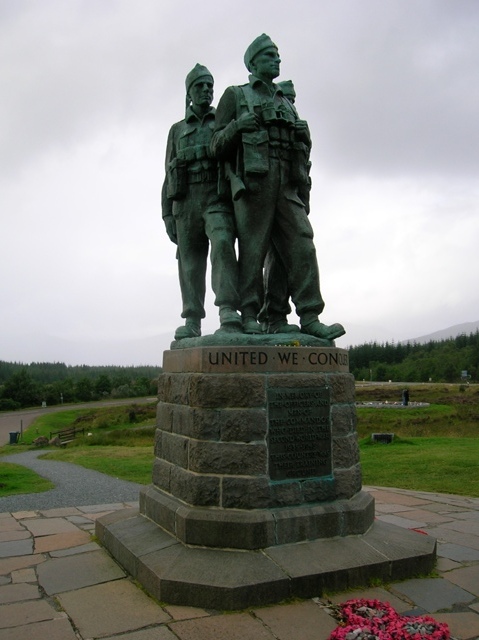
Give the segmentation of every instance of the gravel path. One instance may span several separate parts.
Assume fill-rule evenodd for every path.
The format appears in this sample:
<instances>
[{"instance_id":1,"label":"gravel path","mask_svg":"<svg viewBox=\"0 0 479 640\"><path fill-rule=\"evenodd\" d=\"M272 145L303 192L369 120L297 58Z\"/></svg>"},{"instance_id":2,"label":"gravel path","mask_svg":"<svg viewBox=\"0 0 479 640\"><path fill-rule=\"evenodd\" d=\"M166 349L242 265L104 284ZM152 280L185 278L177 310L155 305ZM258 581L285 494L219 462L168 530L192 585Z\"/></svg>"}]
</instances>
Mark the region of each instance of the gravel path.
<instances>
[{"instance_id":1,"label":"gravel path","mask_svg":"<svg viewBox=\"0 0 479 640\"><path fill-rule=\"evenodd\" d=\"M7 462L21 465L31 469L41 476L50 479L56 487L49 491L41 493L16 495L0 498L0 513L66 507L95 505L107 503L114 503L138 501L140 489L143 485L114 478L96 471L87 469L75 464L57 461L37 459L43 451L29 451L0 457L0 462Z\"/></svg>"}]
</instances>

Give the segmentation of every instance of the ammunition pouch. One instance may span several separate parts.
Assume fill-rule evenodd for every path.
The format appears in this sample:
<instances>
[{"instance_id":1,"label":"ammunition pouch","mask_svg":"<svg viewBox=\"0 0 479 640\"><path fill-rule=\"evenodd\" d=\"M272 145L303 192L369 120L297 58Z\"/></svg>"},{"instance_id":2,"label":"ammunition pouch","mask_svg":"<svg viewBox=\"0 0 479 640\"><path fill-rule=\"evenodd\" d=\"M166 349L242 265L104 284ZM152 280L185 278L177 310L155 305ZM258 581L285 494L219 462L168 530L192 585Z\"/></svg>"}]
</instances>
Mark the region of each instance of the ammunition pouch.
<instances>
[{"instance_id":1,"label":"ammunition pouch","mask_svg":"<svg viewBox=\"0 0 479 640\"><path fill-rule=\"evenodd\" d=\"M304 186L309 184L309 170L310 164L308 160L309 151L307 146L303 143L299 142L295 142L290 150L291 165L290 166L290 182L297 186Z\"/></svg>"},{"instance_id":2,"label":"ammunition pouch","mask_svg":"<svg viewBox=\"0 0 479 640\"><path fill-rule=\"evenodd\" d=\"M269 169L269 155L268 150L269 138L267 129L253 132L246 132L242 134L244 171L246 175L250 174L263 175L267 173Z\"/></svg>"},{"instance_id":3,"label":"ammunition pouch","mask_svg":"<svg viewBox=\"0 0 479 640\"><path fill-rule=\"evenodd\" d=\"M176 158L170 162L167 172L166 180L167 196L169 199L178 200L182 199L187 194L187 165L185 160Z\"/></svg>"}]
</instances>

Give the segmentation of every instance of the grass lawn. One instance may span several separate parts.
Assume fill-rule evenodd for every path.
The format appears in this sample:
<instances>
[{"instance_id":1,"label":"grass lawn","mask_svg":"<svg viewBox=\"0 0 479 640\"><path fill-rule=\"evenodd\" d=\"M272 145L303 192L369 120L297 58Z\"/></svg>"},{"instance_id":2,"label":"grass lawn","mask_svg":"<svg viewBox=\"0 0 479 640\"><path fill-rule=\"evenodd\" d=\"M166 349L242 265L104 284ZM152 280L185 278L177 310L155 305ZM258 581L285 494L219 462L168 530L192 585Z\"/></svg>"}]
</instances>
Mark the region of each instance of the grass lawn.
<instances>
[{"instance_id":1,"label":"grass lawn","mask_svg":"<svg viewBox=\"0 0 479 640\"><path fill-rule=\"evenodd\" d=\"M3 497L17 494L32 493L37 493L47 491L54 488L54 484L27 468L19 465L8 463L0 463L0 497Z\"/></svg>"},{"instance_id":2,"label":"grass lawn","mask_svg":"<svg viewBox=\"0 0 479 640\"><path fill-rule=\"evenodd\" d=\"M432 403L427 408L377 408L359 407L357 411L357 422L364 484L475 496L479 496L479 391L477 386L463 389L463 386L437 384L411 387L412 401ZM127 405L97 409L72 410L44 415L25 431L22 444L2 447L0 454L18 452L28 449L35 438L68 426L84 427L85 434L63 448L52 448L45 451L45 457L77 464L123 479L145 484L151 483L156 405ZM397 401L401 396L402 387L369 385L357 389L357 400L362 401ZM29 471L31 480L17 483L1 481L0 495L41 491L40 478ZM371 444L370 433L391 432L396 435L392 444ZM0 476L5 475L4 468L14 466L0 463ZM18 470L27 473L22 466Z\"/></svg>"},{"instance_id":3,"label":"grass lawn","mask_svg":"<svg viewBox=\"0 0 479 640\"><path fill-rule=\"evenodd\" d=\"M90 446L86 447L80 446L53 451L45 454L42 458L57 460L78 464L86 468L95 470L117 478L143 484L151 484L152 471L154 459L152 443L147 446L135 446L131 447L119 446Z\"/></svg>"},{"instance_id":4,"label":"grass lawn","mask_svg":"<svg viewBox=\"0 0 479 640\"><path fill-rule=\"evenodd\" d=\"M472 496L479 497L479 438L447 438L443 437L433 438L418 438L398 439L390 444L371 444L369 437L360 442L360 452L364 484Z\"/></svg>"}]
</instances>

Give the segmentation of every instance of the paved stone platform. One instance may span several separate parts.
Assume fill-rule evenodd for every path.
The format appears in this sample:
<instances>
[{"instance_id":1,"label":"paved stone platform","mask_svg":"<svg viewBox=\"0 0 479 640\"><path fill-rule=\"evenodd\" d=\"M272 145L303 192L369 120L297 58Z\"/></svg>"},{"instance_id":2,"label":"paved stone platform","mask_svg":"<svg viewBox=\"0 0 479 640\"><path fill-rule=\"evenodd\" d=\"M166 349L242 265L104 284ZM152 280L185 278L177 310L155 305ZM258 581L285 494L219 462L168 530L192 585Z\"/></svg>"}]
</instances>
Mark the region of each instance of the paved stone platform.
<instances>
[{"instance_id":1,"label":"paved stone platform","mask_svg":"<svg viewBox=\"0 0 479 640\"><path fill-rule=\"evenodd\" d=\"M360 590L339 592L266 607L253 607L234 613L164 604L151 598L134 583L92 536L98 517L127 508L136 509L137 503L120 503L0 514L0 640L194 640L326 640L336 624L327 607L328 599L337 604L350 598L367 597L387 601L401 613L415 615L427 613L450 626L452 636L458 640L477 640L479 636L479 499L448 495L372 487L363 487L376 498L376 521L392 524L435 537L438 542L438 562L436 572L430 577L391 583Z\"/></svg>"}]
</instances>

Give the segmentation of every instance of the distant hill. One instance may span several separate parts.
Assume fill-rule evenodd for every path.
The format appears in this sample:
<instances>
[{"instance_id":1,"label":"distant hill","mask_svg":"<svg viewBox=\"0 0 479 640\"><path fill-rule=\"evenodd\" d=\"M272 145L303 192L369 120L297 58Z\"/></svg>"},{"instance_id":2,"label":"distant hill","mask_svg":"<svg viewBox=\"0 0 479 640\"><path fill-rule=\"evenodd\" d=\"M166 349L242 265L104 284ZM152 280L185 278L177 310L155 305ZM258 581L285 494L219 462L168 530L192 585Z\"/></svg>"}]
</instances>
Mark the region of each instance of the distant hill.
<instances>
[{"instance_id":1,"label":"distant hill","mask_svg":"<svg viewBox=\"0 0 479 640\"><path fill-rule=\"evenodd\" d=\"M454 338L460 335L469 335L479 330L479 320L477 321L464 323L452 326L442 330L437 331L433 333L410 339L401 341L401 344L413 343L420 344L424 344L433 341L437 342L451 338Z\"/></svg>"}]
</instances>

